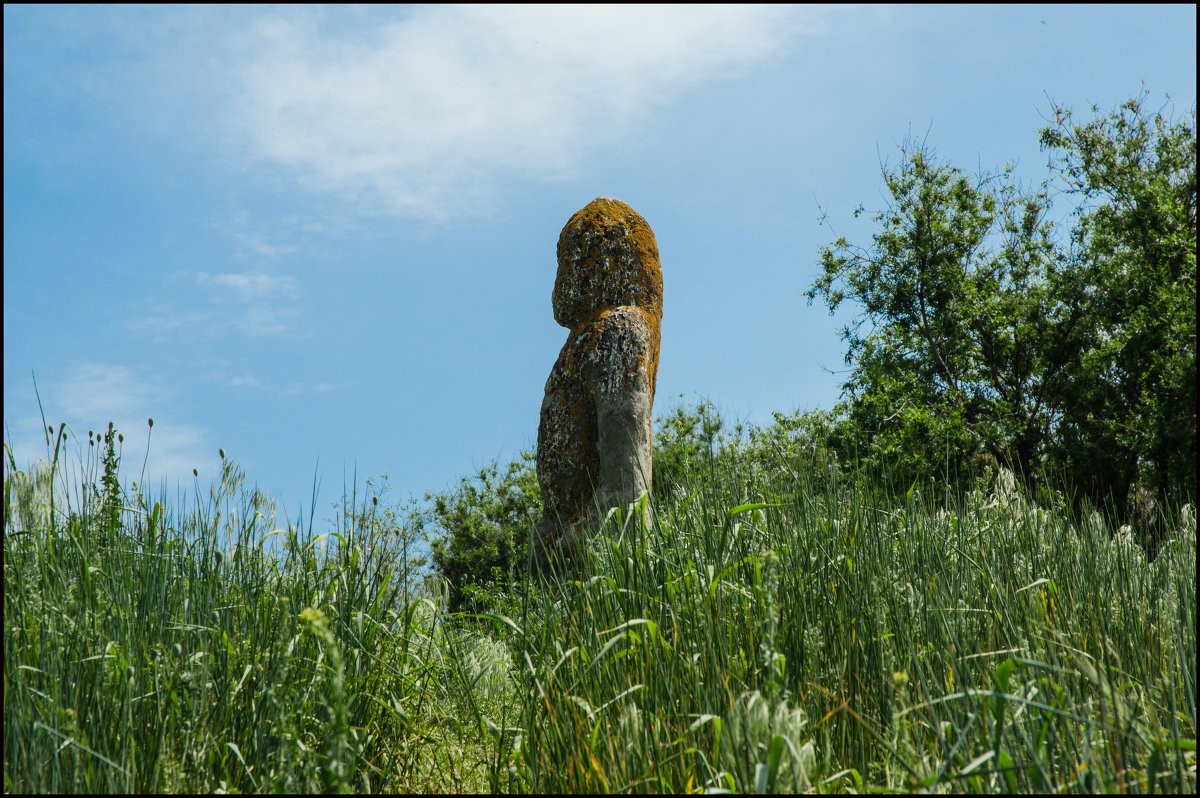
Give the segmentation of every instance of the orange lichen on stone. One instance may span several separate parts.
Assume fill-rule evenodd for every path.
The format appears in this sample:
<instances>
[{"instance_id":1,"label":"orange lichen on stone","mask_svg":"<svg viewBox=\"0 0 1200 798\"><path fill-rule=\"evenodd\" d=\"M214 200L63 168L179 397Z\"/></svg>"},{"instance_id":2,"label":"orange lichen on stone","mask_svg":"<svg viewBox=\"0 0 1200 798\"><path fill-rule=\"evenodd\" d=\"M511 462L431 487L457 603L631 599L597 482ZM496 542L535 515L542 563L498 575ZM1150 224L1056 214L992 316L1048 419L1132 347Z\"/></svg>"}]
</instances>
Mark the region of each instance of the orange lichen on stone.
<instances>
[{"instance_id":1,"label":"orange lichen on stone","mask_svg":"<svg viewBox=\"0 0 1200 798\"><path fill-rule=\"evenodd\" d=\"M545 510L537 531L539 564L544 564L548 551L568 552L577 542L575 533L593 506L610 507L632 502L651 486L651 415L659 353L663 284L657 244L648 223L628 205L618 200L601 197L574 214L561 231L557 249L558 270L552 300L555 321L571 330L547 381L539 425L537 471Z\"/></svg>"}]
</instances>

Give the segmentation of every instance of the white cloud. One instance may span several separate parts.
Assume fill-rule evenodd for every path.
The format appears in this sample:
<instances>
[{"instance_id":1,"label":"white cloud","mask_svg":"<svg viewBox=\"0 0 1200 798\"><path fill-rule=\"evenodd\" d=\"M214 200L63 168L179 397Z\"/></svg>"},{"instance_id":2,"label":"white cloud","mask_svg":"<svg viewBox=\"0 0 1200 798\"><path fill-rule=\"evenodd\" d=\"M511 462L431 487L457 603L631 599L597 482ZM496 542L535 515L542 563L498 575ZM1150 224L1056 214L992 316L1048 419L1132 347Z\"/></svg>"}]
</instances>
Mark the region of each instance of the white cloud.
<instances>
[{"instance_id":1,"label":"white cloud","mask_svg":"<svg viewBox=\"0 0 1200 798\"><path fill-rule=\"evenodd\" d=\"M295 279L289 276L274 276L261 273L238 273L210 274L206 272L197 272L194 277L199 285L216 288L222 297L229 296L243 304L223 322L252 337L283 334L288 331L290 321L299 314L293 302L299 297Z\"/></svg>"},{"instance_id":2,"label":"white cloud","mask_svg":"<svg viewBox=\"0 0 1200 798\"><path fill-rule=\"evenodd\" d=\"M504 174L550 180L565 174L601 147L631 137L636 123L647 121L673 97L689 87L736 74L779 51L791 34L818 28L823 11L781 6L623 6L417 7L404 20L378 25L354 39L326 32L340 18L289 11L289 18L266 17L249 33L236 114L256 156L291 169L311 187L375 203L380 211L435 218L487 199L490 187Z\"/></svg>"},{"instance_id":3,"label":"white cloud","mask_svg":"<svg viewBox=\"0 0 1200 798\"><path fill-rule=\"evenodd\" d=\"M96 419L97 424L119 414L127 413L133 407L151 404L162 395L146 383L136 378L129 368L116 365L84 362L74 364L67 372L64 378L56 387L57 404L69 419Z\"/></svg>"},{"instance_id":4,"label":"white cloud","mask_svg":"<svg viewBox=\"0 0 1200 798\"><path fill-rule=\"evenodd\" d=\"M214 274L202 271L193 273L175 272L173 278L194 281L197 285L211 289L210 302L206 308L184 310L176 300L159 300L125 323L130 329L149 332L159 340L166 340L169 336L193 338L213 337L234 329L245 335L256 337L289 333L291 323L299 314L298 302L300 297L296 279L290 276L277 276L260 273L232 273ZM188 301L195 302L199 298L188 293Z\"/></svg>"},{"instance_id":5,"label":"white cloud","mask_svg":"<svg viewBox=\"0 0 1200 798\"><path fill-rule=\"evenodd\" d=\"M290 324L299 314L297 308L266 303L256 303L246 309L244 314L232 320L233 327L246 335L256 337L287 334L291 328ZM297 335L295 341L311 337L311 333Z\"/></svg>"},{"instance_id":6,"label":"white cloud","mask_svg":"<svg viewBox=\"0 0 1200 798\"><path fill-rule=\"evenodd\" d=\"M165 340L168 336L183 333L194 335L198 331L213 330L217 323L212 312L199 310L183 311L170 302L158 301L138 314L130 317L126 321L126 326L132 330L151 334L159 341Z\"/></svg>"},{"instance_id":7,"label":"white cloud","mask_svg":"<svg viewBox=\"0 0 1200 798\"><path fill-rule=\"evenodd\" d=\"M293 298L296 296L295 283L291 277L283 276L273 276L261 273L240 273L210 274L206 272L198 272L195 276L197 282L201 285L230 289L238 299L244 300L268 298L277 295L281 295Z\"/></svg>"},{"instance_id":8,"label":"white cloud","mask_svg":"<svg viewBox=\"0 0 1200 798\"><path fill-rule=\"evenodd\" d=\"M264 258L273 258L281 255L295 253L299 247L272 244L263 238L247 235L242 238L240 243L247 251L256 256Z\"/></svg>"},{"instance_id":9,"label":"white cloud","mask_svg":"<svg viewBox=\"0 0 1200 798\"><path fill-rule=\"evenodd\" d=\"M88 433L93 430L101 437L111 421L123 436L121 470L122 482L138 481L145 460L144 482L156 492L161 479L167 477L171 486L190 483L193 468L200 468L204 484L216 473L217 450L207 451L205 430L173 419L168 411L170 390L145 373L109 363L75 362L59 378L39 381L39 390L46 421L57 430L60 423L66 422L70 433L60 460L69 484L79 485L82 470L88 480L95 478L100 450L88 447ZM25 468L36 459L49 456L32 387L6 395L6 417L11 414L8 400L12 399L13 451L19 467ZM152 417L156 420L151 430L147 420Z\"/></svg>"},{"instance_id":10,"label":"white cloud","mask_svg":"<svg viewBox=\"0 0 1200 798\"><path fill-rule=\"evenodd\" d=\"M295 381L282 385L265 382L256 377L249 375L243 375L231 378L227 382L230 387L239 387L252 388L264 391L276 396L285 397L318 393L324 393L339 389L339 384L325 381L314 383Z\"/></svg>"}]
</instances>

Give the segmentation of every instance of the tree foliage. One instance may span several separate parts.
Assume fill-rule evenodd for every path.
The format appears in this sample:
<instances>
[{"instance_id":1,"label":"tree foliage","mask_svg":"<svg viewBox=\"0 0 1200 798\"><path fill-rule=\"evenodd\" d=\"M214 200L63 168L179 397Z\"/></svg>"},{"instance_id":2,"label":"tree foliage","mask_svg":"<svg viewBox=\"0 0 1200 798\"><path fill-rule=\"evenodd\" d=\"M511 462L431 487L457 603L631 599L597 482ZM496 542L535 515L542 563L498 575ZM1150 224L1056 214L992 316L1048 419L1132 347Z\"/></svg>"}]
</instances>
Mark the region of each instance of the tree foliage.
<instances>
[{"instance_id":1,"label":"tree foliage","mask_svg":"<svg viewBox=\"0 0 1200 798\"><path fill-rule=\"evenodd\" d=\"M1082 200L1071 233L1070 277L1056 288L1068 316L1078 320L1061 334L1073 355L1056 384L1062 415L1054 445L1056 457L1075 483L1095 498L1124 497L1132 484L1140 494L1160 495L1195 488L1196 477L1196 132L1194 108L1180 123L1173 123L1161 113L1148 114L1142 98L1128 100L1107 116L1098 116L1085 124L1075 124L1070 110L1053 105L1054 122L1041 131L1041 146L1060 156L1054 167L1068 193Z\"/></svg>"},{"instance_id":2,"label":"tree foliage","mask_svg":"<svg viewBox=\"0 0 1200 798\"><path fill-rule=\"evenodd\" d=\"M1145 111L1140 98L1082 125L1073 124L1070 112L1055 104L1053 122L1041 132L1041 145L1056 155L1049 178L1033 190L1020 185L1011 166L972 179L922 145L902 144L900 166L880 169L892 202L873 217L878 226L869 247L857 246L840 237L818 252L822 272L805 294L834 310L850 298L860 312L842 331L852 372L844 386L843 435L858 455L898 479L969 472L973 464L994 459L1011 465L1031 483L1065 479L1087 499L1128 516L1133 496L1190 493L1195 483L1195 340L1196 150L1194 110L1179 124ZM1054 188L1081 201L1065 244L1050 216Z\"/></svg>"},{"instance_id":3,"label":"tree foliage","mask_svg":"<svg viewBox=\"0 0 1200 798\"><path fill-rule=\"evenodd\" d=\"M502 470L492 462L472 478L462 478L455 489L446 493L428 493L425 498L430 505L419 520L431 539L432 559L440 575L447 579L451 587L451 609L459 610L467 586L489 583L500 591L521 580L526 572L528 529L540 517L542 509L536 476L534 452L525 451Z\"/></svg>"},{"instance_id":4,"label":"tree foliage","mask_svg":"<svg viewBox=\"0 0 1200 798\"><path fill-rule=\"evenodd\" d=\"M806 292L810 301L820 296L832 311L850 297L863 312L841 330L853 372L844 386L851 438L859 454L873 460L901 481L944 472L947 456L957 471L972 454L987 453L1031 474L1043 452L1040 444L1052 419L1046 400L1047 376L1057 358L1046 334L1052 315L1048 287L1060 264L1051 245L1047 190L1023 192L1010 169L972 179L953 166L937 163L931 149L905 143L900 167L882 173L893 204L873 217L880 226L869 249L851 244L843 237L820 251L822 274Z\"/></svg>"}]
</instances>

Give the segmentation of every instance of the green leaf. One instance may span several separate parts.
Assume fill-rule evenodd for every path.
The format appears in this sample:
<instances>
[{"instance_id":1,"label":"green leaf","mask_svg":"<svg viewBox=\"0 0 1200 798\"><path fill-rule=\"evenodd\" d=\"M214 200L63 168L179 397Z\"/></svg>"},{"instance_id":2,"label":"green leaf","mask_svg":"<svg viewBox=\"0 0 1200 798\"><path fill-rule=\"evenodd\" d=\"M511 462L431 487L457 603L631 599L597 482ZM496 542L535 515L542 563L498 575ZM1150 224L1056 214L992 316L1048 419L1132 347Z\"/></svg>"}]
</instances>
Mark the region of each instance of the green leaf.
<instances>
[{"instance_id":1,"label":"green leaf","mask_svg":"<svg viewBox=\"0 0 1200 798\"><path fill-rule=\"evenodd\" d=\"M864 791L863 780L860 773L854 768L842 770L830 776L822 781L822 784L828 785L846 776L850 777L856 789L860 793ZM929 786L933 783L931 780L929 785L922 782L923 786Z\"/></svg>"},{"instance_id":2,"label":"green leaf","mask_svg":"<svg viewBox=\"0 0 1200 798\"><path fill-rule=\"evenodd\" d=\"M768 772L768 778L767 789L770 793L774 794L776 790L776 784L778 772L786 740L782 735L775 735L769 743L767 764Z\"/></svg>"},{"instance_id":3,"label":"green leaf","mask_svg":"<svg viewBox=\"0 0 1200 798\"><path fill-rule=\"evenodd\" d=\"M752 503L739 505L727 511L726 516L726 522L734 516L741 513L756 510L767 508L775 508L784 506L783 504L773 503Z\"/></svg>"},{"instance_id":4,"label":"green leaf","mask_svg":"<svg viewBox=\"0 0 1200 798\"><path fill-rule=\"evenodd\" d=\"M503 626L507 626L518 636L523 635L523 631L512 619L505 615L490 613L459 613L455 616L466 618L480 618L494 621Z\"/></svg>"},{"instance_id":5,"label":"green leaf","mask_svg":"<svg viewBox=\"0 0 1200 798\"><path fill-rule=\"evenodd\" d=\"M1001 774L1007 786L1007 791L1011 794L1017 793L1017 784L1015 771L1013 761L1007 752L1001 749L998 756L998 763Z\"/></svg>"},{"instance_id":6,"label":"green leaf","mask_svg":"<svg viewBox=\"0 0 1200 798\"><path fill-rule=\"evenodd\" d=\"M998 689L1002 692L1008 692L1008 683L1010 678L1018 663L1015 658L1010 657L997 665L995 673L995 679Z\"/></svg>"},{"instance_id":7,"label":"green leaf","mask_svg":"<svg viewBox=\"0 0 1200 798\"><path fill-rule=\"evenodd\" d=\"M1197 741L1192 739L1175 739L1161 741L1155 744L1161 748L1173 748L1188 751L1197 751Z\"/></svg>"}]
</instances>

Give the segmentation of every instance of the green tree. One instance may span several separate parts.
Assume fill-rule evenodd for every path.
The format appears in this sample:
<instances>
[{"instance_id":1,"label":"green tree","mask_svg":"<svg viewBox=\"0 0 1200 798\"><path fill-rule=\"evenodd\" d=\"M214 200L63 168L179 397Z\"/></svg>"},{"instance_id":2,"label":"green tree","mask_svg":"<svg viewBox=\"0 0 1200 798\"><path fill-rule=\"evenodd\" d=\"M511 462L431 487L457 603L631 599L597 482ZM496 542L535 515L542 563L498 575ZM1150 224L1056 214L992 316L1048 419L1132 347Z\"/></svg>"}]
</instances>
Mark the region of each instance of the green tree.
<instances>
[{"instance_id":1,"label":"green tree","mask_svg":"<svg viewBox=\"0 0 1200 798\"><path fill-rule=\"evenodd\" d=\"M822 273L806 293L810 303L819 297L832 311L849 297L861 312L842 330L852 371L843 391L841 444L900 480L971 471L966 465L991 458L1010 464L1030 482L1066 478L1079 497L1109 508L1124 519L1168 496L1177 500L1195 489L1195 348L1196 148L1194 108L1180 124L1147 112L1136 98L1083 125L1072 124L1070 111L1054 104L1054 120L1041 133L1041 145L1052 152L1051 177L1034 191L1019 186L1010 167L972 180L952 165L939 163L925 146L902 145L902 164L881 171L892 202L873 218L879 226L869 247L852 246L843 236L819 251ZM1047 217L1055 185L1080 201L1070 235L1063 244Z\"/></svg>"},{"instance_id":2,"label":"green tree","mask_svg":"<svg viewBox=\"0 0 1200 798\"><path fill-rule=\"evenodd\" d=\"M927 146L903 144L898 168L880 167L893 202L873 218L880 226L869 248L852 245L843 236L819 251L822 273L806 293L810 303L820 297L832 312L850 297L861 313L841 330L851 370L842 407L850 432L843 445L901 482L944 472L949 457L952 472L963 471L968 459L983 453L1010 463L1027 476L1035 473L1043 453L1043 440L1053 420L1045 377L1061 359L1047 333L1054 322L1053 299L1047 290L1060 264L1052 244L1053 225L1045 218L1050 203L1045 185L1033 192L1021 189L1010 166L995 174L983 174L973 180L950 164L939 164Z\"/></svg>"},{"instance_id":3,"label":"green tree","mask_svg":"<svg viewBox=\"0 0 1200 798\"><path fill-rule=\"evenodd\" d=\"M473 478L462 478L455 489L446 493L426 493L428 508L416 518L430 539L432 559L438 571L451 585L450 610L458 610L469 591L464 593L465 587L491 584L493 589L502 590L521 580L526 572L528 530L541 516L542 509L533 452L524 451L501 471L496 462L486 466Z\"/></svg>"},{"instance_id":4,"label":"green tree","mask_svg":"<svg viewBox=\"0 0 1200 798\"><path fill-rule=\"evenodd\" d=\"M678 486L688 471L702 468L710 474L716 465L718 454L732 441L716 406L706 398L694 404L681 401L667 414L657 419L654 424L653 470L653 489L656 496L665 497ZM735 436L741 433L740 424L732 430Z\"/></svg>"},{"instance_id":5,"label":"green tree","mask_svg":"<svg viewBox=\"0 0 1200 798\"><path fill-rule=\"evenodd\" d=\"M1074 124L1071 111L1052 103L1053 119L1041 132L1041 145L1059 158L1051 161L1066 191L1082 200L1073 226L1070 277L1057 286L1068 315L1079 320L1064 333L1073 356L1056 381L1062 414L1054 445L1057 459L1076 484L1097 503L1124 503L1123 514L1138 514L1153 497L1179 499L1194 489L1196 478L1196 133L1194 108L1178 123L1144 109L1145 93L1103 116L1092 105L1093 119L1085 124Z\"/></svg>"}]
</instances>

